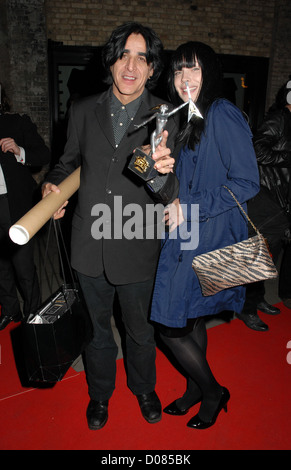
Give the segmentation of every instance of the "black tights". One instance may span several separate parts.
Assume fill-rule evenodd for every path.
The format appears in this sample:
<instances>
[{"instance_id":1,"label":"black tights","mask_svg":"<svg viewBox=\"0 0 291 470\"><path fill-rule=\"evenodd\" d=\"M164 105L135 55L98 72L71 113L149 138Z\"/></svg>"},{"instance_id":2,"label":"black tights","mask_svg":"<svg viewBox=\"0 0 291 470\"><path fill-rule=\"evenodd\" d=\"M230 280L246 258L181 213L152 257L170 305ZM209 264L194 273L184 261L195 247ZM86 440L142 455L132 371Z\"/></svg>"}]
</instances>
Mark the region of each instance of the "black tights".
<instances>
[{"instance_id":1,"label":"black tights","mask_svg":"<svg viewBox=\"0 0 291 470\"><path fill-rule=\"evenodd\" d=\"M221 397L222 389L214 377L212 373L206 358L207 340L207 333L205 324L203 318L199 318L195 320L194 326L192 331L181 337L169 337L161 333L161 337L164 342L169 348L174 355L176 359L183 368L187 376L187 389L183 396L176 401L177 406L182 409L189 407L196 401L202 400L199 412L199 417L206 421L211 420L215 412Z\"/></svg>"}]
</instances>

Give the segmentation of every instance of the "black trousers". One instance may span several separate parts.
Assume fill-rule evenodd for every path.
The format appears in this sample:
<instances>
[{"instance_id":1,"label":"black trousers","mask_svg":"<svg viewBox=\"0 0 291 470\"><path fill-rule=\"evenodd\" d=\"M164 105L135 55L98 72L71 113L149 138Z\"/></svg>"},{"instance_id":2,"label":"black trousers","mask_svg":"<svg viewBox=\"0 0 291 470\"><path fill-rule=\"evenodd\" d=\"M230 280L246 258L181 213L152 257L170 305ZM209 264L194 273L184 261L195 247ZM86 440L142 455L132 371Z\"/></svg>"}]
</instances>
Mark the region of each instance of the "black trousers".
<instances>
[{"instance_id":1,"label":"black trousers","mask_svg":"<svg viewBox=\"0 0 291 470\"><path fill-rule=\"evenodd\" d=\"M280 270L279 285L279 290L278 294L281 299L287 298L285 299L290 299L291 297L291 241L285 245L281 262Z\"/></svg>"},{"instance_id":2,"label":"black trousers","mask_svg":"<svg viewBox=\"0 0 291 470\"><path fill-rule=\"evenodd\" d=\"M17 316L21 311L17 290L20 292L23 300L23 315L25 316L34 311L39 307L41 299L38 278L34 261L34 248L33 239L24 245L18 245L11 241L9 237L9 229L11 225L11 221L7 196L0 196L0 302L2 315Z\"/></svg>"},{"instance_id":3,"label":"black trousers","mask_svg":"<svg viewBox=\"0 0 291 470\"><path fill-rule=\"evenodd\" d=\"M248 213L250 218L254 224L264 236L267 239L274 263L276 264L283 249L283 256L281 265L279 269L279 286L278 295L282 298L291 298L291 245L285 244L285 233L290 227L290 220L282 208L277 203L270 193L266 188L262 187L259 193L252 199L248 203ZM250 313L257 309L257 304L264 300L265 292L264 281L246 285L246 298L243 310L244 313ZM251 227L248 232L250 236L254 234Z\"/></svg>"},{"instance_id":4,"label":"black trousers","mask_svg":"<svg viewBox=\"0 0 291 470\"><path fill-rule=\"evenodd\" d=\"M104 274L96 278L77 273L93 325L94 333L93 339L85 351L85 368L90 399L99 401L108 400L112 395L115 388L116 368L116 361L118 350L114 337L111 324L115 297L117 295L120 307L122 319L125 329L126 346L125 361L127 371L128 385L134 395L152 392L155 388L156 378L155 360L156 356L156 347L154 337L154 329L148 320L154 280L124 285L113 285L109 282Z\"/></svg>"}]
</instances>

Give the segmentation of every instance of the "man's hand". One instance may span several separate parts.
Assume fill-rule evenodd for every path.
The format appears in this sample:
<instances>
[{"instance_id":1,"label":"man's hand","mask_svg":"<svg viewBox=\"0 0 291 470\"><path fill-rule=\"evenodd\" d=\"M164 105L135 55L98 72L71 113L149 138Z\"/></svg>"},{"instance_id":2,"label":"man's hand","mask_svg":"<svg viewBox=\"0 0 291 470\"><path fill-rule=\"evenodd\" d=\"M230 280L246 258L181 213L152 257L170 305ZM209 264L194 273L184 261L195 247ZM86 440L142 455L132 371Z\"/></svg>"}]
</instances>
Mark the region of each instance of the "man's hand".
<instances>
[{"instance_id":1,"label":"man's hand","mask_svg":"<svg viewBox=\"0 0 291 470\"><path fill-rule=\"evenodd\" d=\"M45 183L42 187L42 198L46 197L49 193L54 192L58 194L60 193L60 190L58 186L51 183ZM65 207L67 206L68 202L67 200L53 215L53 216L55 220L59 219L63 217L65 213Z\"/></svg>"},{"instance_id":2,"label":"man's hand","mask_svg":"<svg viewBox=\"0 0 291 470\"><path fill-rule=\"evenodd\" d=\"M19 147L14 140L14 139L7 137L8 138L4 138L0 139L0 146L3 152L4 153L8 152L12 152L15 156L16 155L20 156L20 149Z\"/></svg>"}]
</instances>

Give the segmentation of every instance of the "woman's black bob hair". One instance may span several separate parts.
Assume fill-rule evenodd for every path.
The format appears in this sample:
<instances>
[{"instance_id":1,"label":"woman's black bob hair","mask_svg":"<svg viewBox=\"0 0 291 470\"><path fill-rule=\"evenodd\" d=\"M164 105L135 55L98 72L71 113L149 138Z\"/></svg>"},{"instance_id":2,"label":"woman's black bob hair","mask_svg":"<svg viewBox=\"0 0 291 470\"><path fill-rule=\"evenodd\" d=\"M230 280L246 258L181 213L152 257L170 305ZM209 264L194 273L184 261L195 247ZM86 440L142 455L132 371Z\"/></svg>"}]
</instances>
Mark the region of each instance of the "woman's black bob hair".
<instances>
[{"instance_id":1,"label":"woman's black bob hair","mask_svg":"<svg viewBox=\"0 0 291 470\"><path fill-rule=\"evenodd\" d=\"M176 139L183 142L194 150L196 144L200 141L201 135L204 130L207 113L209 108L214 101L222 97L222 78L223 78L221 66L217 55L211 47L203 43L196 41L191 41L179 46L172 56L168 74L168 90L170 101L177 106L182 102L176 91L174 84L175 72L185 68L191 68L198 64L201 68L202 72L202 84L196 104L204 119L202 119L194 115L189 123L187 123L187 106L181 113L181 118L184 119L184 126L183 124L181 130Z\"/></svg>"},{"instance_id":2,"label":"woman's black bob hair","mask_svg":"<svg viewBox=\"0 0 291 470\"><path fill-rule=\"evenodd\" d=\"M191 41L179 46L172 56L168 78L169 96L170 94L171 101L182 101L177 97L177 93L174 86L174 78L175 72L182 69L183 67L190 68L194 67L197 61L202 70L202 85L198 99L196 103L199 109L199 104L204 113L209 105L217 98L222 96L222 72L220 63L217 55L211 47L203 43L196 41Z\"/></svg>"}]
</instances>

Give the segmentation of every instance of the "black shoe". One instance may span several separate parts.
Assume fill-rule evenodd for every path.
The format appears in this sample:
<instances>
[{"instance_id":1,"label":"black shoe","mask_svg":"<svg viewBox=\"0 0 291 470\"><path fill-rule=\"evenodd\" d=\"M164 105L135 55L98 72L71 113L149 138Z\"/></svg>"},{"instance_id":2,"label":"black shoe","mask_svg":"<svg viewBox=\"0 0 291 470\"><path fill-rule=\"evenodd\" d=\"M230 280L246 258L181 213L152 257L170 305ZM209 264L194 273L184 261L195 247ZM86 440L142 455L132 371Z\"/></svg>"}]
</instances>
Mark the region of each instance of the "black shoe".
<instances>
[{"instance_id":1,"label":"black shoe","mask_svg":"<svg viewBox=\"0 0 291 470\"><path fill-rule=\"evenodd\" d=\"M247 327L256 331L268 331L269 328L267 324L266 324L261 320L256 312L254 313L244 313L238 314L236 313L237 318L241 320L245 323Z\"/></svg>"},{"instance_id":2,"label":"black shoe","mask_svg":"<svg viewBox=\"0 0 291 470\"><path fill-rule=\"evenodd\" d=\"M161 405L160 401L155 391L152 392L147 394L142 394L136 395L142 414L145 420L150 423L155 423L160 421L161 419L162 414Z\"/></svg>"},{"instance_id":3,"label":"black shoe","mask_svg":"<svg viewBox=\"0 0 291 470\"><path fill-rule=\"evenodd\" d=\"M284 298L282 299L284 306L290 309L291 309L291 299L289 298Z\"/></svg>"},{"instance_id":4,"label":"black shoe","mask_svg":"<svg viewBox=\"0 0 291 470\"><path fill-rule=\"evenodd\" d=\"M274 306L273 306L264 300L257 305L257 309L264 313L272 315L276 315L280 314L280 309Z\"/></svg>"},{"instance_id":5,"label":"black shoe","mask_svg":"<svg viewBox=\"0 0 291 470\"><path fill-rule=\"evenodd\" d=\"M14 316L2 315L0 318L0 330L3 330L10 322L15 321L13 322L18 322L22 320L22 318L23 318L21 313L17 314L19 315Z\"/></svg>"},{"instance_id":6,"label":"black shoe","mask_svg":"<svg viewBox=\"0 0 291 470\"><path fill-rule=\"evenodd\" d=\"M223 386L222 394L221 398L215 413L211 420L206 422L201 419L198 414L192 418L190 420L187 424L187 426L192 428L199 429L205 429L210 427L215 424L217 417L223 408L226 413L227 411L227 402L228 402L230 398L230 394L228 390L224 387Z\"/></svg>"},{"instance_id":7,"label":"black shoe","mask_svg":"<svg viewBox=\"0 0 291 470\"><path fill-rule=\"evenodd\" d=\"M192 407L201 401L201 399L199 399L192 403L191 404L189 407L183 409L177 406L177 400L173 401L173 402L163 409L163 412L170 415L181 416L186 414L189 410Z\"/></svg>"},{"instance_id":8,"label":"black shoe","mask_svg":"<svg viewBox=\"0 0 291 470\"><path fill-rule=\"evenodd\" d=\"M106 423L108 419L108 400L104 401L100 401L90 400L87 410L86 414L87 418L88 426L90 430L97 430L103 428Z\"/></svg>"}]
</instances>

